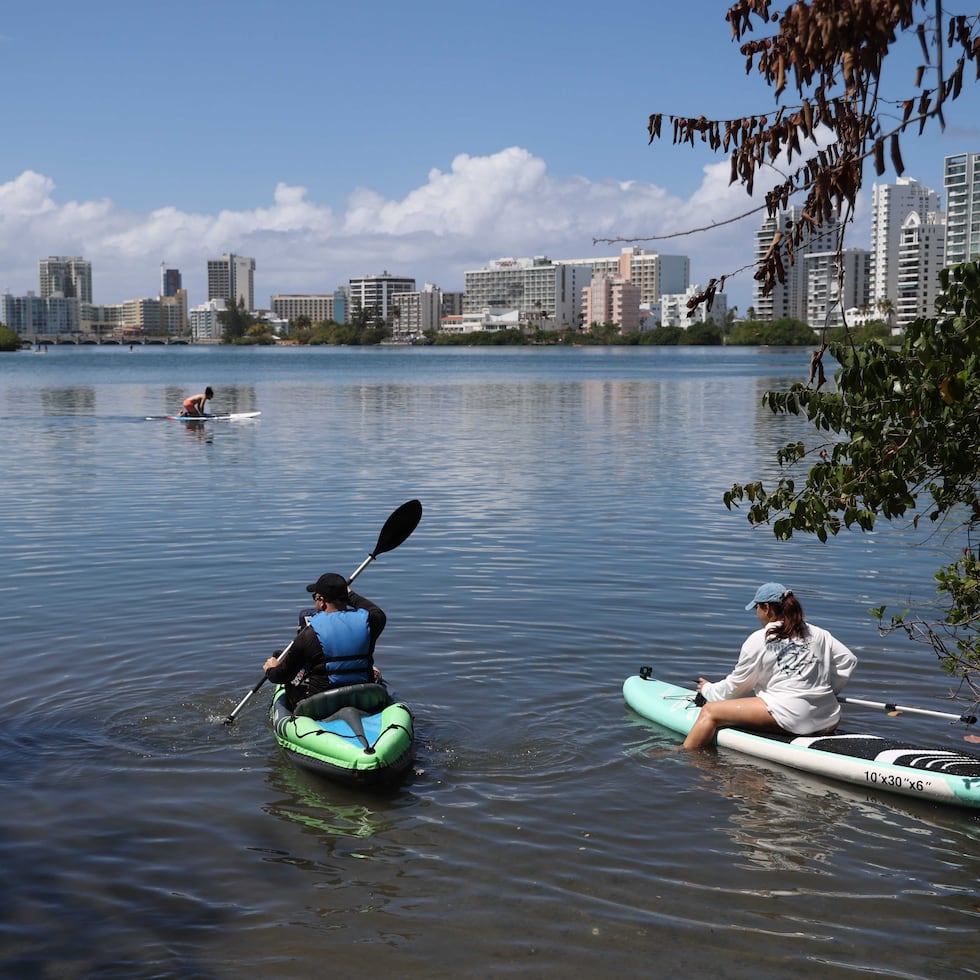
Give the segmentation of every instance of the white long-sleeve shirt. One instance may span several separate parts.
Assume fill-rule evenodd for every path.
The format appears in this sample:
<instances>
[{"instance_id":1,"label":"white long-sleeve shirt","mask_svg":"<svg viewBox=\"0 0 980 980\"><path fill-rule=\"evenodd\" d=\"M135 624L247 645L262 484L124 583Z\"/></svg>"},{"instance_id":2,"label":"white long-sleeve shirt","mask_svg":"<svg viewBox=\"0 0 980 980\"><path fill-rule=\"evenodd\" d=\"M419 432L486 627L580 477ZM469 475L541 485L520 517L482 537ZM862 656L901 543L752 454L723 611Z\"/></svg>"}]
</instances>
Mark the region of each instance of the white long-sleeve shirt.
<instances>
[{"instance_id":1,"label":"white long-sleeve shirt","mask_svg":"<svg viewBox=\"0 0 980 980\"><path fill-rule=\"evenodd\" d=\"M766 632L774 623L751 634L742 645L738 662L728 677L718 682L704 684L700 692L708 702L756 695L764 701L777 724L786 731L802 735L814 734L836 726L840 717L840 706L836 698L845 686L857 662L856 656L826 630L806 623L806 639L766 640Z\"/></svg>"}]
</instances>

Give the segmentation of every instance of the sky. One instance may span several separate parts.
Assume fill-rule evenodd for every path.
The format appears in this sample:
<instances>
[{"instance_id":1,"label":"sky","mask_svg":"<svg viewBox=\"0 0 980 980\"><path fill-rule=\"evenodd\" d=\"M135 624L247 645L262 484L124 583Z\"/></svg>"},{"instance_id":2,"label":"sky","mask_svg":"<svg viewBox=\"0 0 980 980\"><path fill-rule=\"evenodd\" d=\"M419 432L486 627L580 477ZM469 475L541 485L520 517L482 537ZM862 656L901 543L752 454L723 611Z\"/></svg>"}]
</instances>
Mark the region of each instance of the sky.
<instances>
[{"instance_id":1,"label":"sky","mask_svg":"<svg viewBox=\"0 0 980 980\"><path fill-rule=\"evenodd\" d=\"M729 160L702 147L673 146L669 137L648 146L646 123L651 112L729 118L774 107L772 93L746 66L725 20L727 0L620 0L608 6L577 0L496 0L491 5L462 0L169 0L165 5L136 0L9 4L0 21L0 99L4 129L0 159L0 290L38 292L38 259L53 255L80 255L92 262L94 302L114 303L159 293L161 263L180 269L191 307L206 301L206 260L230 252L255 258L255 305L267 308L272 293L331 292L351 278L385 272L462 291L465 272L500 257L582 258L615 255L627 244L691 258L691 281L701 284L747 265L760 215L701 234L666 237L717 224L760 205L767 180L760 177L754 199L729 182ZM947 111L947 129L902 143L906 173L941 192L943 156L980 149L976 82ZM869 169L850 246L868 248L868 203L872 181L894 182L893 171L878 179ZM744 312L751 303L751 269L727 284L728 302ZM917 55L907 55L908 79Z\"/></svg>"}]
</instances>

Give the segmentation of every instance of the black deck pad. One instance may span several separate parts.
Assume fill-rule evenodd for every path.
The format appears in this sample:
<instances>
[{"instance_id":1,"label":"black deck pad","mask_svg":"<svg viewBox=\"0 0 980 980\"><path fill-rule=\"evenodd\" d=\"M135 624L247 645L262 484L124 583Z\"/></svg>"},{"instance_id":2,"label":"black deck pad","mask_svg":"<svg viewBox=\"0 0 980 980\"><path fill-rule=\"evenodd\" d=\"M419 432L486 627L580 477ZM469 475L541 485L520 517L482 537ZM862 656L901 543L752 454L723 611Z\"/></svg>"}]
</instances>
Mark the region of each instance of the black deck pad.
<instances>
[{"instance_id":1,"label":"black deck pad","mask_svg":"<svg viewBox=\"0 0 980 980\"><path fill-rule=\"evenodd\" d=\"M961 776L980 777L980 757L960 751L924 747L870 735L838 733L830 736L819 737L808 742L811 748L844 756L872 761L877 760L904 767ZM882 758L887 752L888 758Z\"/></svg>"}]
</instances>

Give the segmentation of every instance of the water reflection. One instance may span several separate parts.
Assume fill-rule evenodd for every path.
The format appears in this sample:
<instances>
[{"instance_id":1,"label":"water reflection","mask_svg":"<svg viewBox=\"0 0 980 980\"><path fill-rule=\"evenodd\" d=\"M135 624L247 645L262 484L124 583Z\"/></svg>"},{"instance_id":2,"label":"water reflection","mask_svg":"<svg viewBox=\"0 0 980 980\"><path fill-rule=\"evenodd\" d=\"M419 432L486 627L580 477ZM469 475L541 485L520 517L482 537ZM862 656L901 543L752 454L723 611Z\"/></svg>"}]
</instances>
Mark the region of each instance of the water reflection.
<instances>
[{"instance_id":1,"label":"water reflection","mask_svg":"<svg viewBox=\"0 0 980 980\"><path fill-rule=\"evenodd\" d=\"M96 403L96 392L94 387L85 386L59 388L55 387L45 387L40 390L40 398L43 414L56 416L68 414L94 414Z\"/></svg>"},{"instance_id":2,"label":"water reflection","mask_svg":"<svg viewBox=\"0 0 980 980\"><path fill-rule=\"evenodd\" d=\"M318 836L322 844L332 851L337 845L337 838L364 840L391 830L393 823L390 815L360 799L355 799L349 789L331 784L322 787L315 785L314 779L298 771L283 758L269 768L267 783L282 797L261 807L265 812L296 824ZM370 858L371 854L363 852L359 856ZM379 799L386 799L388 795L382 794ZM389 857L391 852L387 847L386 853Z\"/></svg>"}]
</instances>

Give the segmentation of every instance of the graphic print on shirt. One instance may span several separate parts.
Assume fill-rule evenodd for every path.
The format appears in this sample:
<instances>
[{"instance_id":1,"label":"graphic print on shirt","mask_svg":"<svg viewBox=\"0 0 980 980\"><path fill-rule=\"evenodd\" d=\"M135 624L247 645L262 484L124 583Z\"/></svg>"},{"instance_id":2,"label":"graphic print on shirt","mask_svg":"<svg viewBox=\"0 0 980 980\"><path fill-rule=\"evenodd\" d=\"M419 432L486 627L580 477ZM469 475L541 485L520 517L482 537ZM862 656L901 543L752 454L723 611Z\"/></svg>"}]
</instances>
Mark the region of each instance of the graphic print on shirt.
<instances>
[{"instance_id":1,"label":"graphic print on shirt","mask_svg":"<svg viewBox=\"0 0 980 980\"><path fill-rule=\"evenodd\" d=\"M797 639L790 639L777 641L780 647L776 654L776 666L778 671L788 676L805 677L814 664L814 660L808 641Z\"/></svg>"}]
</instances>

